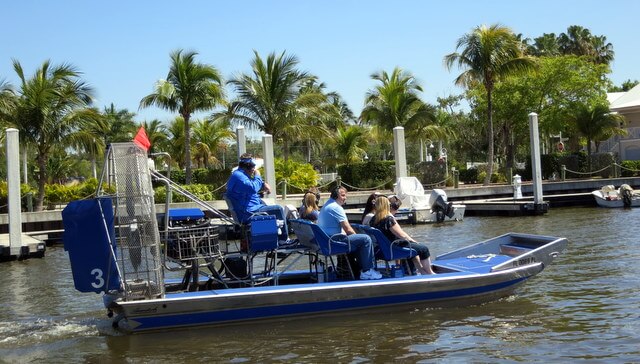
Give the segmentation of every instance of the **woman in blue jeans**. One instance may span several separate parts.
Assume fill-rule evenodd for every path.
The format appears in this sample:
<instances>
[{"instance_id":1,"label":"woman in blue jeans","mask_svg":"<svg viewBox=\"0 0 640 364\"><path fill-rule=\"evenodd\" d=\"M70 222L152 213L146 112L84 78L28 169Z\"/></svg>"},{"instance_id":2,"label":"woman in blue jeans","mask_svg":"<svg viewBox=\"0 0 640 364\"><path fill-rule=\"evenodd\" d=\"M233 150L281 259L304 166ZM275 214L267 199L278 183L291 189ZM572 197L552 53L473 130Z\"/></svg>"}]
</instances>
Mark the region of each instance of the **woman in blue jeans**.
<instances>
[{"instance_id":1,"label":"woman in blue jeans","mask_svg":"<svg viewBox=\"0 0 640 364\"><path fill-rule=\"evenodd\" d=\"M397 196L393 195L388 198L383 196L378 197L375 204L376 208L374 217L370 221L371 226L383 232L390 242L400 239L407 241L410 247L417 251L418 255L409 261L410 268L418 275L427 274L435 274L431 266L430 253L428 247L424 244L416 242L413 238L402 229L395 219L394 215L401 206L401 202Z\"/></svg>"}]
</instances>

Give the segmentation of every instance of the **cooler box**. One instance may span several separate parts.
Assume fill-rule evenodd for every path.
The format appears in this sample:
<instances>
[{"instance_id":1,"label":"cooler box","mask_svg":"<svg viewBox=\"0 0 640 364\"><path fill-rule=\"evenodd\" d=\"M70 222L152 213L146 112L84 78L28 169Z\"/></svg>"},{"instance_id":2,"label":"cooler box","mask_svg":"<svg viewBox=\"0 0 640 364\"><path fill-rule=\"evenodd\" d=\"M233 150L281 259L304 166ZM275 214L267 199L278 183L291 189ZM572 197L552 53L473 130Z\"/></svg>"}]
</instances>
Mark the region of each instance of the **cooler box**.
<instances>
[{"instance_id":1,"label":"cooler box","mask_svg":"<svg viewBox=\"0 0 640 364\"><path fill-rule=\"evenodd\" d=\"M276 217L272 215L260 215L254 216L250 219L250 251L263 251L276 249L278 245L278 229Z\"/></svg>"}]
</instances>

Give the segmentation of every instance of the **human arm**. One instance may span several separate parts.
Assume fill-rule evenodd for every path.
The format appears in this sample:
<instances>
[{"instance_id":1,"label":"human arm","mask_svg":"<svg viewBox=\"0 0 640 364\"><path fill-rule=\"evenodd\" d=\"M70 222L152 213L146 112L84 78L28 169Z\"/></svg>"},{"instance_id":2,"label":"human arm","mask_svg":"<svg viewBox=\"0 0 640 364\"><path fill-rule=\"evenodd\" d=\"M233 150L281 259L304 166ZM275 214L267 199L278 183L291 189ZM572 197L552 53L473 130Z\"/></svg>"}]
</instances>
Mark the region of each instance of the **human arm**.
<instances>
[{"instance_id":1,"label":"human arm","mask_svg":"<svg viewBox=\"0 0 640 364\"><path fill-rule=\"evenodd\" d=\"M238 170L234 171L228 183L228 188L231 188L234 192L239 193L245 194L258 193L266 184L268 188L268 186L262 179L259 175L250 176L242 170Z\"/></svg>"},{"instance_id":2,"label":"human arm","mask_svg":"<svg viewBox=\"0 0 640 364\"><path fill-rule=\"evenodd\" d=\"M341 226L346 235L351 235L356 233L355 231L347 220L344 220L340 222L340 224Z\"/></svg>"},{"instance_id":3,"label":"human arm","mask_svg":"<svg viewBox=\"0 0 640 364\"><path fill-rule=\"evenodd\" d=\"M389 229L398 239L401 239L406 240L412 242L416 242L412 237L401 228L400 224L399 224L393 218L393 222Z\"/></svg>"},{"instance_id":4,"label":"human arm","mask_svg":"<svg viewBox=\"0 0 640 364\"><path fill-rule=\"evenodd\" d=\"M268 194L272 193L271 192L271 189L269 184L267 182L263 182L262 189L260 190ZM259 175L258 177L260 177Z\"/></svg>"}]
</instances>

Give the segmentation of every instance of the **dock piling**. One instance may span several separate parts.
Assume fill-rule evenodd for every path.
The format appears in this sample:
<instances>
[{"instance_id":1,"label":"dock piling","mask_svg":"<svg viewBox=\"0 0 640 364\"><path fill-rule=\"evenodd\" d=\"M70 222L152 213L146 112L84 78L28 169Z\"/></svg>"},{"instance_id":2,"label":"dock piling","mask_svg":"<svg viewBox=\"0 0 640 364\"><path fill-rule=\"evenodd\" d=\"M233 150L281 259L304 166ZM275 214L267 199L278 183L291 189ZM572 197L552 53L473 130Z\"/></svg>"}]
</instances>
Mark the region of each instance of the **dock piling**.
<instances>
[{"instance_id":1,"label":"dock piling","mask_svg":"<svg viewBox=\"0 0 640 364\"><path fill-rule=\"evenodd\" d=\"M17 260L25 259L29 257L40 257L44 256L45 244L22 233L22 219L20 193L20 175L19 152L19 130L9 127L6 131L7 180L8 190L8 222L9 232L8 236L0 236L0 261ZM8 239L8 247L5 245Z\"/></svg>"}]
</instances>

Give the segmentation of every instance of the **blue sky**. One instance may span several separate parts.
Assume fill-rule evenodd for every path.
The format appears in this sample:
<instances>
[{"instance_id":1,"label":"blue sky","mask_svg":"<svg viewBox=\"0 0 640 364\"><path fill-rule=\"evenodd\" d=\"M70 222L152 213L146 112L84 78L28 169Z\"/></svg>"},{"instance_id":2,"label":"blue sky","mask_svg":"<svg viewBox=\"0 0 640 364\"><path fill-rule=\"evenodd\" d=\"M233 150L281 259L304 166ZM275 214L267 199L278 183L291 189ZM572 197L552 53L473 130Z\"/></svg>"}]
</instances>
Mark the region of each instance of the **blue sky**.
<instances>
[{"instance_id":1,"label":"blue sky","mask_svg":"<svg viewBox=\"0 0 640 364\"><path fill-rule=\"evenodd\" d=\"M0 44L0 78L17 85L11 59L18 59L29 76L48 58L55 64L71 63L83 72L83 79L95 88L98 108L111 104L136 112L138 121L155 119L169 121L174 115L154 107L138 111L139 99L152 92L155 81L166 76L169 65L169 52L180 48L199 52L197 60L217 67L225 78L241 73L249 73L254 49L264 58L271 52L285 52L299 57L299 68L318 76L330 91L338 92L357 115L361 111L365 93L377 84L369 76L381 70L390 71L397 66L415 75L424 89L423 100L434 103L437 97L461 93L452 82L461 71L455 69L450 72L443 65L443 56L454 51L457 39L478 25L500 23L529 38L552 32L559 34L572 24L591 29L592 34L606 36L616 53L610 77L617 85L628 79L640 80L640 48L638 44L637 16L640 12L640 1L632 0L595 1L591 0L487 1L470 0L448 1L389 0L257 1L236 0L228 1L52 1L19 0L3 2L3 29Z\"/></svg>"}]
</instances>

